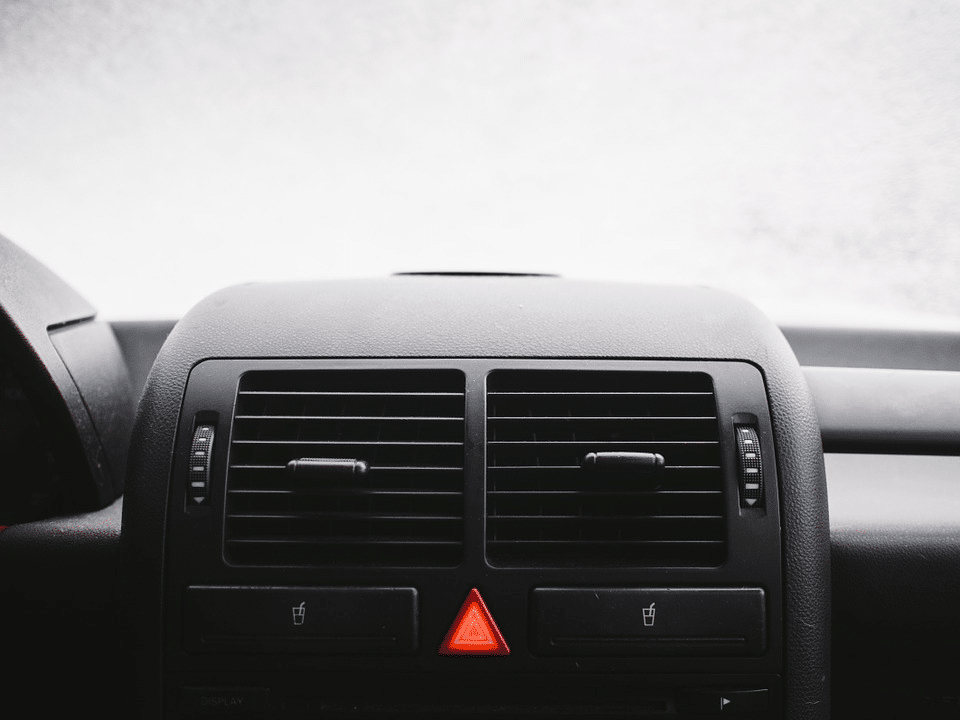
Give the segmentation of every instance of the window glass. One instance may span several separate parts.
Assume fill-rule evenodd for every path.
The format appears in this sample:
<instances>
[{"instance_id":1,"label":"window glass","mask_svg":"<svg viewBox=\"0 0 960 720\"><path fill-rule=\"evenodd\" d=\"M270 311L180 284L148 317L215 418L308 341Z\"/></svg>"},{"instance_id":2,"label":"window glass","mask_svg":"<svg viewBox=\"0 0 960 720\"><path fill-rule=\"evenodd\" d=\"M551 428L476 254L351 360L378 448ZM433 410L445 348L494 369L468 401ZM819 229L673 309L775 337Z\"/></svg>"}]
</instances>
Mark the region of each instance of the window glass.
<instances>
[{"instance_id":1,"label":"window glass","mask_svg":"<svg viewBox=\"0 0 960 720\"><path fill-rule=\"evenodd\" d=\"M779 313L799 308L832 317L864 311L879 317L960 316L960 4L945 2L595 2L506 0L414 2L181 0L157 3L21 0L0 5L0 231L61 273L109 317L178 317L204 295L226 284L265 280L367 276L414 270L540 271L574 277L707 284L740 291Z\"/></svg>"}]
</instances>

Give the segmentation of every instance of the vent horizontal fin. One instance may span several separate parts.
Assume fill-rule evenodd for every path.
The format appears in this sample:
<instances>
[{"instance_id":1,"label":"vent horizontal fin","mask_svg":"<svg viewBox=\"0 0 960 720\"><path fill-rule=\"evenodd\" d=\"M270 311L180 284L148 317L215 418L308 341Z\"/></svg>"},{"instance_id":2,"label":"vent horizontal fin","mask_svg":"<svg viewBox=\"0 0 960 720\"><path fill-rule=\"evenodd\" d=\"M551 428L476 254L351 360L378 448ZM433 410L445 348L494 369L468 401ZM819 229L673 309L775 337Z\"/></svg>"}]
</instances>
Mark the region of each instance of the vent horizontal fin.
<instances>
[{"instance_id":1,"label":"vent horizontal fin","mask_svg":"<svg viewBox=\"0 0 960 720\"><path fill-rule=\"evenodd\" d=\"M232 564L287 566L456 566L463 556L464 414L464 375L455 370L252 371L241 378L233 423L227 486L224 554ZM362 461L367 471L356 475L322 474L304 477L288 471L288 462L317 457Z\"/></svg>"},{"instance_id":2,"label":"vent horizontal fin","mask_svg":"<svg viewBox=\"0 0 960 720\"><path fill-rule=\"evenodd\" d=\"M711 377L703 373L622 371L496 371L487 378L487 556L498 565L606 566L718 566L726 556L726 535L718 421ZM588 452L655 452L664 456L666 466L653 476L636 473L589 473L580 466Z\"/></svg>"}]
</instances>

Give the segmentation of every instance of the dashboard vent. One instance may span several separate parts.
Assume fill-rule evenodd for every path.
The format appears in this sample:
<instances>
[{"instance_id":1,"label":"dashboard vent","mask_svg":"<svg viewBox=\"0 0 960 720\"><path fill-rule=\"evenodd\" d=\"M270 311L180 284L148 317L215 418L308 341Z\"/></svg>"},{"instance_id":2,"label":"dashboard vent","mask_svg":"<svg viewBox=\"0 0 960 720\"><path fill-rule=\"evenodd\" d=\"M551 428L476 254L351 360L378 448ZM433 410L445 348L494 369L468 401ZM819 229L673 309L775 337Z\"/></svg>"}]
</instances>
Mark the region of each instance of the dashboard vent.
<instances>
[{"instance_id":1,"label":"dashboard vent","mask_svg":"<svg viewBox=\"0 0 960 720\"><path fill-rule=\"evenodd\" d=\"M460 371L319 371L251 371L241 377L234 415L227 486L224 549L226 561L240 565L321 566L456 566L463 556L463 520L465 379ZM341 472L342 467L362 468L362 472Z\"/></svg>"},{"instance_id":2,"label":"dashboard vent","mask_svg":"<svg viewBox=\"0 0 960 720\"><path fill-rule=\"evenodd\" d=\"M691 372L571 371L496 371L488 377L487 394L488 436L487 465L487 555L491 562L502 565L605 566L718 566L725 560L726 538L718 424L712 381L708 374ZM658 472L591 472L589 453L642 453L659 453L665 460Z\"/></svg>"}]
</instances>

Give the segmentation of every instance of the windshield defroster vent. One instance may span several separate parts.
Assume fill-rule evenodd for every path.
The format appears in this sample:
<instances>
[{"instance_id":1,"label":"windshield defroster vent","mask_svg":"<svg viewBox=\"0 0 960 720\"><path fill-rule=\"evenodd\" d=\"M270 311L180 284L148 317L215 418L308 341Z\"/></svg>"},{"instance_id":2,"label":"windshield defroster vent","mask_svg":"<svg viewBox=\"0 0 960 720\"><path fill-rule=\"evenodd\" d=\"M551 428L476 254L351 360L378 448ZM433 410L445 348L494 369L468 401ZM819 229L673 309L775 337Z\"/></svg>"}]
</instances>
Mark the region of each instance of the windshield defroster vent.
<instances>
[{"instance_id":1,"label":"windshield defroster vent","mask_svg":"<svg viewBox=\"0 0 960 720\"><path fill-rule=\"evenodd\" d=\"M460 371L270 371L250 371L241 378L234 415L227 486L224 549L226 561L240 565L314 566L456 566L463 555L464 377Z\"/></svg>"},{"instance_id":2,"label":"windshield defroster vent","mask_svg":"<svg viewBox=\"0 0 960 720\"><path fill-rule=\"evenodd\" d=\"M726 551L723 489L716 404L710 375L692 372L572 371L498 371L489 375L487 389L488 439L487 462L487 556L493 564L506 565L605 566L718 566L724 561Z\"/></svg>"}]
</instances>

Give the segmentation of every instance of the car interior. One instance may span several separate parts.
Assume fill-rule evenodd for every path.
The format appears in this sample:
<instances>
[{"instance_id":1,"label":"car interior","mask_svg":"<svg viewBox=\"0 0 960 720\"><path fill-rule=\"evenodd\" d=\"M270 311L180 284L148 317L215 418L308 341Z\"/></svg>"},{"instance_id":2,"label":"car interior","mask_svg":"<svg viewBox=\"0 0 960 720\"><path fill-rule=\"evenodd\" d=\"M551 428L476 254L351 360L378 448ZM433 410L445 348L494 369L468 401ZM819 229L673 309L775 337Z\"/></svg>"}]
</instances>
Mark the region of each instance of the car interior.
<instances>
[{"instance_id":1,"label":"car interior","mask_svg":"<svg viewBox=\"0 0 960 720\"><path fill-rule=\"evenodd\" d=\"M79 295L14 243L2 239L3 424L2 579L6 702L46 715L91 707L102 717L709 717L953 717L958 713L956 643L960 569L956 472L960 416L960 334L777 326L745 299L709 288L577 281L550 276L422 273L368 280L248 284L214 293L177 322L103 322Z\"/></svg>"},{"instance_id":2,"label":"car interior","mask_svg":"<svg viewBox=\"0 0 960 720\"><path fill-rule=\"evenodd\" d=\"M761 0L170 0L5 0L0 3L0 644L0 711L11 717L328 719L729 718L823 720L960 718L960 10L943 0L766 3Z\"/></svg>"}]
</instances>

